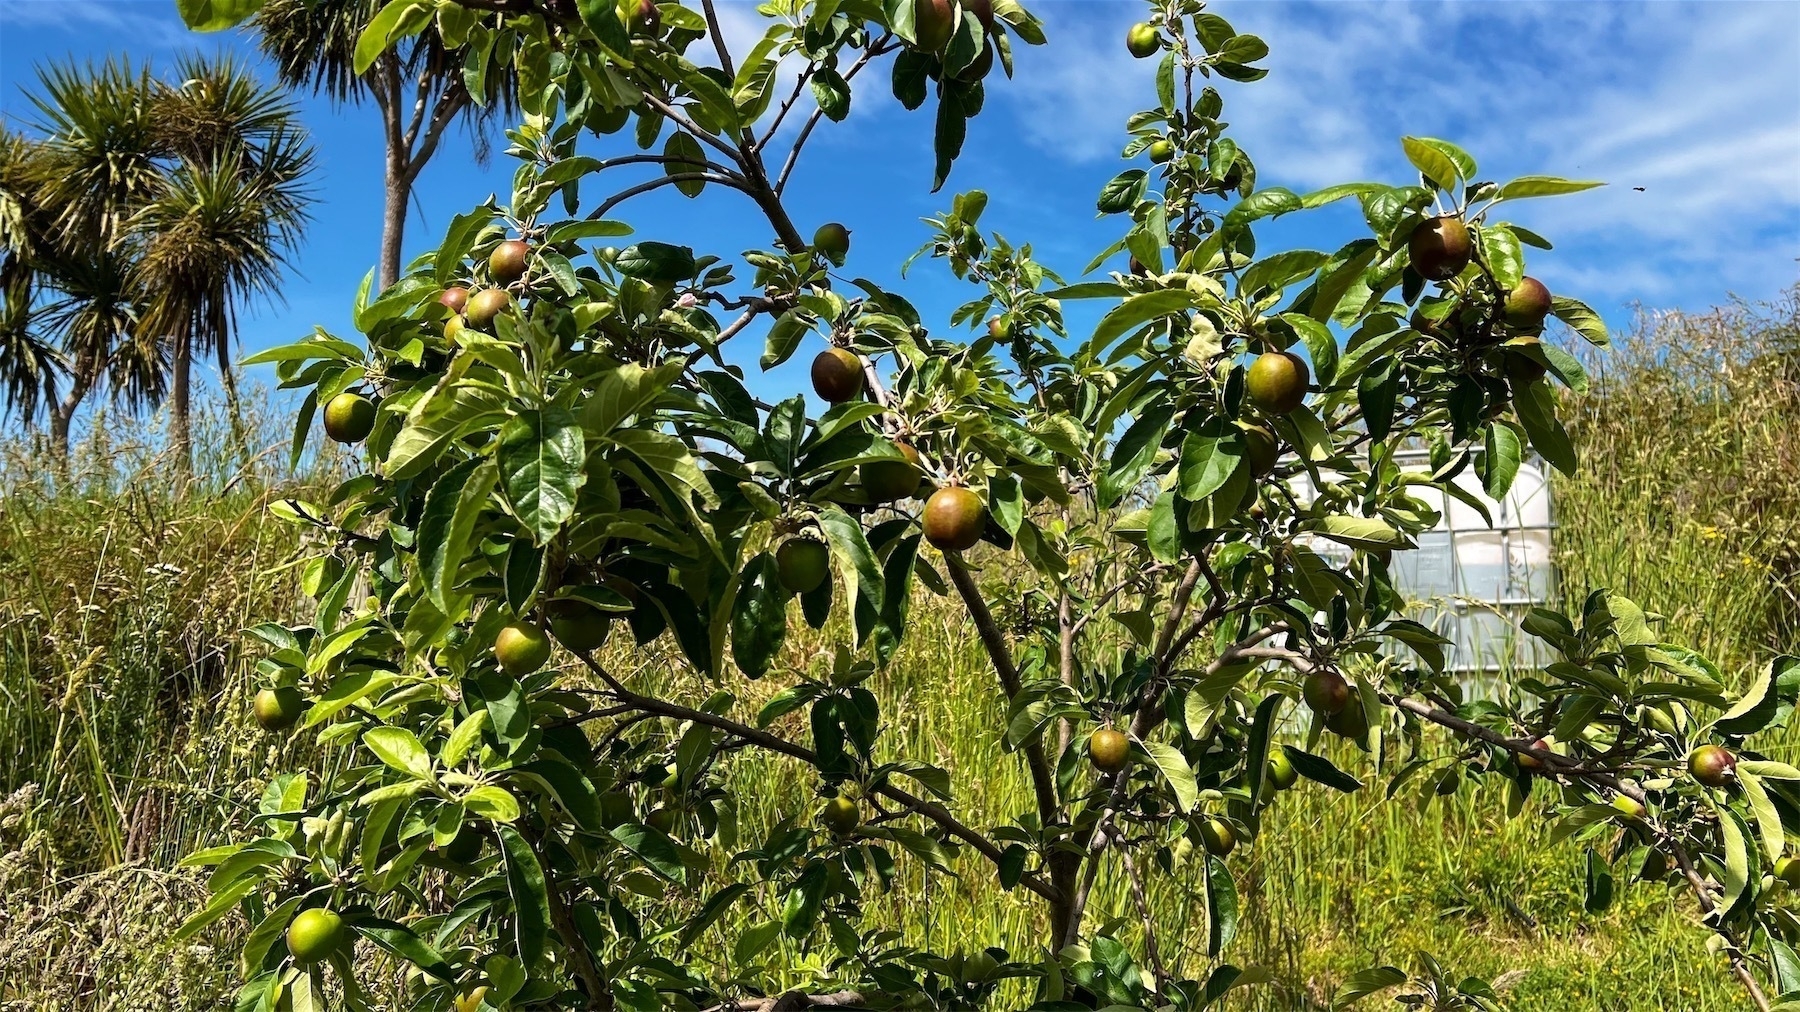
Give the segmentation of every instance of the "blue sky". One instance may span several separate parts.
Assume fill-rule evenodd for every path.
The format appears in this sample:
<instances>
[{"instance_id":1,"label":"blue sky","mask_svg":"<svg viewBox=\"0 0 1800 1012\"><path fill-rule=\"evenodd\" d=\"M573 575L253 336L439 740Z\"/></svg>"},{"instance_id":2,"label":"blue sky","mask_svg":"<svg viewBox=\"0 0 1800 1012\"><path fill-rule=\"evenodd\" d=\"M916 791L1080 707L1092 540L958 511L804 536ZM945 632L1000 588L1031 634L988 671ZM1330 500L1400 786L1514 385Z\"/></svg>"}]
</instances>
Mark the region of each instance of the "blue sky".
<instances>
[{"instance_id":1,"label":"blue sky","mask_svg":"<svg viewBox=\"0 0 1800 1012\"><path fill-rule=\"evenodd\" d=\"M1633 307L1700 310L1730 298L1771 299L1800 277L1800 3L1294 3L1219 3L1214 9L1272 46L1265 81L1221 86L1234 136L1258 163L1261 183L1300 190L1351 180L1410 181L1397 138L1408 133L1454 139L1479 158L1486 179L1545 173L1608 180L1606 190L1515 205L1509 217L1554 239L1557 250L1533 253L1528 270L1556 290L1587 300L1619 330L1632 320ZM1118 170L1124 117L1151 102L1151 61L1133 61L1123 48L1124 29L1145 11L1137 0L1042 0L1029 6L1047 22L1050 47L1019 47L1016 79L991 78L988 103L943 194L931 195L930 117L906 113L887 93L885 67L861 78L849 121L817 130L789 189L791 210L804 231L827 219L841 219L855 231L848 272L895 284L939 325L974 291L923 262L901 283L897 264L927 236L919 219L946 205L951 191L980 187L994 197L982 225L1034 246L1039 259L1070 277L1120 233L1116 221L1094 219L1097 189ZM318 324L349 337L348 308L378 246L382 145L373 107L337 109L307 95L300 107L320 155L313 223L280 304L252 306L241 324L246 351L292 340ZM35 116L26 96L40 61L125 54L163 67L182 51L253 51L241 34L193 35L181 28L171 0L0 0L0 115L15 127ZM691 202L665 189L613 212L649 237L727 256L770 243L769 227L739 195L716 189ZM423 174L407 236L408 256L436 243L453 214L508 188L512 165L498 154L485 168L473 162L467 137L452 136ZM1352 205L1282 220L1262 233L1262 248L1333 248L1360 233ZM739 53L761 32L750 0L724 0L724 14ZM804 356L756 385L770 394L803 386ZM752 363L761 338L747 335L733 359ZM597 154L630 142L610 139L592 145Z\"/></svg>"}]
</instances>

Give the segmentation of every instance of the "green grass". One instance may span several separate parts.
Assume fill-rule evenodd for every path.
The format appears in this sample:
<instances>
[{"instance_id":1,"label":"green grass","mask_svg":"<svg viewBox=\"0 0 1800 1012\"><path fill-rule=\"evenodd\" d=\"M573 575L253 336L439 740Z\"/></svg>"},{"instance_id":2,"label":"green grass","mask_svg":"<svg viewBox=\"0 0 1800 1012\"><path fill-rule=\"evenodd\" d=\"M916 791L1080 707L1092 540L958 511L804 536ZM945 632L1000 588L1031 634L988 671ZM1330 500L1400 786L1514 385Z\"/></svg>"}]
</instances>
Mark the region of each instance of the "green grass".
<instances>
[{"instance_id":1,"label":"green grass","mask_svg":"<svg viewBox=\"0 0 1800 1012\"><path fill-rule=\"evenodd\" d=\"M51 482L30 445L0 451L0 951L0 1010L217 1008L232 989L231 920L196 945L169 946L166 934L203 897L194 874L173 869L178 856L241 825L271 773L305 760L302 743L257 734L244 719L255 659L238 631L255 621L305 616L290 568L296 537L261 508L295 486L276 472L286 434L255 424L273 453L248 468L216 438L206 442L195 486L171 492L171 471L123 425L105 425L80 453L69 482ZM1234 999L1233 1010L1318 1008L1349 972L1429 950L1458 972L1508 980L1513 1009L1563 1012L1725 1009L1745 1004L1720 960L1708 953L1687 894L1633 885L1601 916L1583 912L1578 846L1552 843L1539 808L1509 819L1499 790L1479 785L1424 805L1410 789L1389 801L1370 759L1345 748L1334 757L1370 784L1354 796L1306 785L1281 797L1258 840L1231 858L1245 914L1229 959L1270 970L1275 982ZM1616 586L1666 617L1667 638L1706 649L1739 678L1789 640L1795 624L1789 574L1800 502L1784 461L1800 460L1799 412L1774 378L1785 378L1792 307L1663 325L1616 353L1597 395L1574 403L1587 470L1555 485L1565 592ZM885 708L884 758L919 757L950 769L971 824L993 825L1030 806L1022 767L1000 747L1003 702L972 634L950 603L921 599L910 638L876 687ZM997 941L1019 955L1039 951L1045 930L1029 894L1000 892L977 859L961 857L960 877L924 876L916 862L902 862L899 888L869 901L869 922L899 929L908 944L949 952ZM815 782L789 761L744 753L732 769L744 839L782 816L811 811ZM1204 973L1195 866L1151 878L1150 902L1166 960ZM725 968L735 932L780 904L770 889L706 936L693 956ZM770 988L811 984L825 958L787 948L765 955ZM1131 934L1139 920L1115 868L1107 869L1090 911L1090 925L1117 916ZM746 716L783 683L777 678L730 683ZM633 655L633 678L691 692L651 655ZM830 639L796 635L784 663L806 666ZM1786 731L1776 751L1800 757L1800 738ZM320 477L340 466L329 460L308 465Z\"/></svg>"}]
</instances>

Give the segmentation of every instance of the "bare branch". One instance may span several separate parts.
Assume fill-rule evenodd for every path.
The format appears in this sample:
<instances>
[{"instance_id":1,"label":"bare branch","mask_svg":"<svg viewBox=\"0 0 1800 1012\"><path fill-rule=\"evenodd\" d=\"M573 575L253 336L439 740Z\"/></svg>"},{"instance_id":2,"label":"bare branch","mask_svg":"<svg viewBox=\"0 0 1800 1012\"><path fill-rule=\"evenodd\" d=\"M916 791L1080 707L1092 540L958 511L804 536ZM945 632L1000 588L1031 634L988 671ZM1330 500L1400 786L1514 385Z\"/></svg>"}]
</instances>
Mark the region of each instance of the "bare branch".
<instances>
[{"instance_id":1,"label":"bare branch","mask_svg":"<svg viewBox=\"0 0 1800 1012\"><path fill-rule=\"evenodd\" d=\"M461 84L457 83L440 95L423 138L416 149L409 152L405 180L410 185L434 153L444 133L457 116L471 104L472 100Z\"/></svg>"},{"instance_id":2,"label":"bare branch","mask_svg":"<svg viewBox=\"0 0 1800 1012\"><path fill-rule=\"evenodd\" d=\"M727 78L735 78L736 74L733 65L732 59L728 51L724 35L712 0L702 0L703 11L722 68Z\"/></svg>"},{"instance_id":3,"label":"bare branch","mask_svg":"<svg viewBox=\"0 0 1800 1012\"><path fill-rule=\"evenodd\" d=\"M696 180L717 183L748 193L752 191L737 177L707 172L671 174L633 186L614 195L605 201L588 216L591 221L602 218L617 205L633 197L676 183Z\"/></svg>"},{"instance_id":4,"label":"bare branch","mask_svg":"<svg viewBox=\"0 0 1800 1012\"><path fill-rule=\"evenodd\" d=\"M778 109L768 129L757 145L759 149L767 146L772 140L791 109L796 105L803 92L808 81L818 66L817 62L810 62L798 74L794 90Z\"/></svg>"},{"instance_id":5,"label":"bare branch","mask_svg":"<svg viewBox=\"0 0 1800 1012\"><path fill-rule=\"evenodd\" d=\"M789 177L796 165L802 148L823 115L823 110L820 106L813 111L796 140L775 183L774 192L778 195L783 193ZM843 76L847 83L856 76L859 71L874 59L892 50L887 46L894 36L890 32L885 34L865 52Z\"/></svg>"},{"instance_id":6,"label":"bare branch","mask_svg":"<svg viewBox=\"0 0 1800 1012\"><path fill-rule=\"evenodd\" d=\"M740 150L727 143L716 135L700 127L681 110L668 101L648 92L643 92L643 102L662 114L667 118L695 136L700 141L718 150L748 172L750 167L745 162L744 157Z\"/></svg>"}]
</instances>

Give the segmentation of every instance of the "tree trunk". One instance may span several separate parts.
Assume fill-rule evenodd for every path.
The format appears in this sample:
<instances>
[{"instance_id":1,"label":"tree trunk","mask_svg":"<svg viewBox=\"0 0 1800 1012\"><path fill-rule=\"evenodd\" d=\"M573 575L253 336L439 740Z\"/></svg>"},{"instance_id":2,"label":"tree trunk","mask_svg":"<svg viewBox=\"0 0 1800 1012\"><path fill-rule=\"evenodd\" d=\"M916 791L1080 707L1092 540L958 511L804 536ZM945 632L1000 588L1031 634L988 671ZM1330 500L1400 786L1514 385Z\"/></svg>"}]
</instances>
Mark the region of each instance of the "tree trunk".
<instances>
[{"instance_id":1,"label":"tree trunk","mask_svg":"<svg viewBox=\"0 0 1800 1012\"><path fill-rule=\"evenodd\" d=\"M234 368L230 360L229 341L221 337L217 345L217 361L220 373L220 378L226 399L231 439L234 449L240 457L240 465L247 469L253 458L248 442L248 434L243 421Z\"/></svg>"},{"instance_id":2,"label":"tree trunk","mask_svg":"<svg viewBox=\"0 0 1800 1012\"><path fill-rule=\"evenodd\" d=\"M381 255L379 267L379 286L384 290L397 282L401 267L402 247L406 213L410 197L410 185L406 177L406 162L404 153L390 146L387 156L384 195L384 210Z\"/></svg>"},{"instance_id":3,"label":"tree trunk","mask_svg":"<svg viewBox=\"0 0 1800 1012\"><path fill-rule=\"evenodd\" d=\"M59 479L65 481L69 478L70 456L70 435L73 416L91 386L85 377L77 376L72 381L69 391L59 403L50 406L50 425L51 447L55 456Z\"/></svg>"},{"instance_id":4,"label":"tree trunk","mask_svg":"<svg viewBox=\"0 0 1800 1012\"><path fill-rule=\"evenodd\" d=\"M192 334L184 332L176 337L171 366L171 382L169 394L170 414L170 443L178 473L191 478L193 466L192 454L191 407Z\"/></svg>"}]
</instances>

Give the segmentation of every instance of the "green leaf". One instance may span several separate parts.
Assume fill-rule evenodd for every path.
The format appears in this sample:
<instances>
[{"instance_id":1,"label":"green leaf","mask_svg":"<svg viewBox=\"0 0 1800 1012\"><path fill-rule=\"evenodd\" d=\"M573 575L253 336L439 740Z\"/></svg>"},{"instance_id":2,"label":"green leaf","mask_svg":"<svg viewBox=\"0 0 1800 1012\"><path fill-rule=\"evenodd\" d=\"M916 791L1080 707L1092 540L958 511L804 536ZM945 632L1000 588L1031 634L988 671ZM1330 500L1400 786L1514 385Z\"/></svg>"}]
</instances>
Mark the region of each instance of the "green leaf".
<instances>
[{"instance_id":1,"label":"green leaf","mask_svg":"<svg viewBox=\"0 0 1800 1012\"><path fill-rule=\"evenodd\" d=\"M831 548L833 560L852 596L866 601L878 615L881 611L884 598L885 580L867 541L860 522L833 504L818 514L818 522Z\"/></svg>"},{"instance_id":2,"label":"green leaf","mask_svg":"<svg viewBox=\"0 0 1800 1012\"><path fill-rule=\"evenodd\" d=\"M347 923L355 932L372 941L379 947L416 965L423 971L448 982L455 982L454 972L441 954L405 925L374 917L351 918Z\"/></svg>"},{"instance_id":3,"label":"green leaf","mask_svg":"<svg viewBox=\"0 0 1800 1012\"><path fill-rule=\"evenodd\" d=\"M1378 518L1339 514L1331 514L1319 521L1315 529L1323 537L1354 548L1382 549L1409 545L1409 540L1405 534L1386 521Z\"/></svg>"},{"instance_id":4,"label":"green leaf","mask_svg":"<svg viewBox=\"0 0 1800 1012\"><path fill-rule=\"evenodd\" d=\"M618 6L615 0L576 0L578 12L583 23L594 35L601 44L616 53L624 54L630 52L630 37L618 14Z\"/></svg>"},{"instance_id":5,"label":"green leaf","mask_svg":"<svg viewBox=\"0 0 1800 1012\"><path fill-rule=\"evenodd\" d=\"M548 545L568 519L574 515L576 495L584 480L583 467L586 451L582 429L572 413L563 407L547 406L540 410L523 412L506 423L501 430L497 459L505 491L515 513L540 545Z\"/></svg>"},{"instance_id":6,"label":"green leaf","mask_svg":"<svg viewBox=\"0 0 1800 1012\"><path fill-rule=\"evenodd\" d=\"M1441 190L1452 190L1462 175L1456 161L1428 139L1407 136L1402 139L1403 148L1408 159L1426 177Z\"/></svg>"},{"instance_id":7,"label":"green leaf","mask_svg":"<svg viewBox=\"0 0 1800 1012\"><path fill-rule=\"evenodd\" d=\"M955 160L960 154L966 136L967 126L966 118L957 101L953 101L947 92L940 97L934 136L934 150L936 158L932 193L940 190L947 179Z\"/></svg>"},{"instance_id":8,"label":"green leaf","mask_svg":"<svg viewBox=\"0 0 1800 1012\"><path fill-rule=\"evenodd\" d=\"M1332 1009L1346 1008L1372 994L1405 983L1408 978L1404 971L1392 966L1380 966L1359 971L1341 985L1332 1000Z\"/></svg>"},{"instance_id":9,"label":"green leaf","mask_svg":"<svg viewBox=\"0 0 1800 1012\"><path fill-rule=\"evenodd\" d=\"M629 361L603 375L594 393L582 408L581 423L587 432L596 436L607 436L633 416L643 413L667 393L684 370L685 364L679 357L650 370Z\"/></svg>"},{"instance_id":10,"label":"green leaf","mask_svg":"<svg viewBox=\"0 0 1800 1012\"><path fill-rule=\"evenodd\" d=\"M1523 458L1523 446L1518 434L1510 425L1497 421L1487 425L1485 451L1481 468L1484 492L1494 500L1501 500L1513 484Z\"/></svg>"},{"instance_id":11,"label":"green leaf","mask_svg":"<svg viewBox=\"0 0 1800 1012\"><path fill-rule=\"evenodd\" d=\"M1278 186L1258 191L1243 199L1228 212L1223 223L1223 229L1228 232L1237 230L1261 218L1285 214L1302 208L1301 199L1290 191Z\"/></svg>"},{"instance_id":12,"label":"green leaf","mask_svg":"<svg viewBox=\"0 0 1800 1012\"><path fill-rule=\"evenodd\" d=\"M212 32L234 27L254 16L265 0L177 0L178 12L188 27L196 32Z\"/></svg>"},{"instance_id":13,"label":"green leaf","mask_svg":"<svg viewBox=\"0 0 1800 1012\"><path fill-rule=\"evenodd\" d=\"M713 502L717 496L701 471L689 447L679 439L665 433L639 429L616 430L610 438L616 444L642 461L667 481L699 495L703 501Z\"/></svg>"},{"instance_id":14,"label":"green leaf","mask_svg":"<svg viewBox=\"0 0 1800 1012\"><path fill-rule=\"evenodd\" d=\"M1313 363L1313 371L1320 386L1329 386L1335 381L1338 365L1338 346L1336 338L1327 326L1311 317L1291 312L1281 314L1279 318L1294 328L1306 346Z\"/></svg>"},{"instance_id":15,"label":"green leaf","mask_svg":"<svg viewBox=\"0 0 1800 1012\"><path fill-rule=\"evenodd\" d=\"M498 823L511 823L517 821L521 812L518 801L511 793L500 787L489 784L476 787L463 797L463 805L471 812Z\"/></svg>"},{"instance_id":16,"label":"green leaf","mask_svg":"<svg viewBox=\"0 0 1800 1012\"><path fill-rule=\"evenodd\" d=\"M1147 189L1148 173L1142 169L1129 169L1116 176L1103 187L1096 207L1102 214L1121 213L1129 210L1142 199Z\"/></svg>"},{"instance_id":17,"label":"green leaf","mask_svg":"<svg viewBox=\"0 0 1800 1012\"><path fill-rule=\"evenodd\" d=\"M363 736L363 743L378 759L395 770L420 781L434 781L435 777L430 756L413 731L401 727L383 726L370 729Z\"/></svg>"},{"instance_id":18,"label":"green leaf","mask_svg":"<svg viewBox=\"0 0 1800 1012\"><path fill-rule=\"evenodd\" d=\"M1483 259L1493 274L1496 284L1501 288L1507 290L1517 287L1524 274L1525 267L1523 250L1517 235L1508 227L1501 225L1478 229Z\"/></svg>"},{"instance_id":19,"label":"green leaf","mask_svg":"<svg viewBox=\"0 0 1800 1012\"><path fill-rule=\"evenodd\" d=\"M762 678L784 644L787 630L786 611L790 594L780 585L774 557L766 552L756 556L744 570L733 605L731 628L733 661L751 678Z\"/></svg>"},{"instance_id":20,"label":"green leaf","mask_svg":"<svg viewBox=\"0 0 1800 1012\"><path fill-rule=\"evenodd\" d=\"M436 252L433 261L436 280L439 286L449 286L462 274L463 262L483 231L495 222L495 208L489 204L475 210L454 216L447 231L445 239Z\"/></svg>"},{"instance_id":21,"label":"green leaf","mask_svg":"<svg viewBox=\"0 0 1800 1012\"><path fill-rule=\"evenodd\" d=\"M1585 850L1585 873L1584 908L1588 913L1595 914L1601 913L1611 905L1614 891L1614 879L1605 861L1590 847Z\"/></svg>"},{"instance_id":22,"label":"green leaf","mask_svg":"<svg viewBox=\"0 0 1800 1012\"><path fill-rule=\"evenodd\" d=\"M664 163L665 174L672 177L706 172L704 153L699 143L690 133L679 130L671 134L663 149L664 158L673 159ZM696 197L705 189L706 181L702 179L677 181L673 184L677 191L690 198Z\"/></svg>"},{"instance_id":23,"label":"green leaf","mask_svg":"<svg viewBox=\"0 0 1800 1012\"><path fill-rule=\"evenodd\" d=\"M1169 784L1174 794L1178 811L1185 813L1192 811L1198 800L1198 789L1193 771L1179 750L1164 742L1146 741L1141 743L1149 758Z\"/></svg>"},{"instance_id":24,"label":"green leaf","mask_svg":"<svg viewBox=\"0 0 1800 1012\"><path fill-rule=\"evenodd\" d=\"M1564 426L1555 414L1555 395L1549 383L1537 382L1524 385L1515 392L1514 403L1516 413L1535 449L1550 463L1565 474L1573 475L1577 464L1576 455Z\"/></svg>"},{"instance_id":25,"label":"green leaf","mask_svg":"<svg viewBox=\"0 0 1800 1012\"><path fill-rule=\"evenodd\" d=\"M195 936L207 926L229 913L242 899L261 884L261 878L249 877L239 880L223 892L213 895L205 906L182 923L171 938L172 942L180 943Z\"/></svg>"},{"instance_id":26,"label":"green leaf","mask_svg":"<svg viewBox=\"0 0 1800 1012\"><path fill-rule=\"evenodd\" d=\"M764 352L759 360L760 367L766 371L787 361L797 348L802 337L810 331L813 319L811 314L796 308L784 312L771 327L766 339Z\"/></svg>"},{"instance_id":27,"label":"green leaf","mask_svg":"<svg viewBox=\"0 0 1800 1012\"><path fill-rule=\"evenodd\" d=\"M1252 810L1256 810L1267 793L1265 788L1268 756L1270 749L1270 738L1275 729L1281 706L1287 698L1278 692L1271 692L1258 705L1252 725L1244 760Z\"/></svg>"},{"instance_id":28,"label":"green leaf","mask_svg":"<svg viewBox=\"0 0 1800 1012\"><path fill-rule=\"evenodd\" d=\"M1269 256L1244 271L1240 278L1238 289L1241 294L1254 299L1266 293L1277 293L1296 280L1307 277L1330 259L1327 253L1311 250L1291 250Z\"/></svg>"},{"instance_id":29,"label":"green leaf","mask_svg":"<svg viewBox=\"0 0 1800 1012\"><path fill-rule=\"evenodd\" d=\"M1307 209L1320 207L1347 197L1375 193L1390 189L1384 184L1364 182L1333 185L1301 196L1301 207Z\"/></svg>"},{"instance_id":30,"label":"green leaf","mask_svg":"<svg viewBox=\"0 0 1800 1012\"><path fill-rule=\"evenodd\" d=\"M475 427L490 423L500 415L500 397L488 390L456 386L435 393L416 404L409 412L407 422L388 449L385 469L387 478L398 481L415 477L430 467L454 441Z\"/></svg>"},{"instance_id":31,"label":"green leaf","mask_svg":"<svg viewBox=\"0 0 1800 1012\"><path fill-rule=\"evenodd\" d=\"M692 249L659 242L647 241L633 245L619 252L613 264L624 275L653 283L675 283L691 279L698 272Z\"/></svg>"},{"instance_id":32,"label":"green leaf","mask_svg":"<svg viewBox=\"0 0 1800 1012\"><path fill-rule=\"evenodd\" d=\"M826 66L816 70L809 83L810 90L819 108L827 118L834 122L842 122L849 114L851 103L851 91L847 81L836 71Z\"/></svg>"},{"instance_id":33,"label":"green leaf","mask_svg":"<svg viewBox=\"0 0 1800 1012\"><path fill-rule=\"evenodd\" d=\"M1757 774L1746 771L1741 763L1737 770L1737 780L1755 820L1763 851L1769 862L1773 863L1781 857L1785 849L1785 831L1781 821L1780 813Z\"/></svg>"},{"instance_id":34,"label":"green leaf","mask_svg":"<svg viewBox=\"0 0 1800 1012\"><path fill-rule=\"evenodd\" d=\"M1729 912L1744 894L1750 882L1750 866L1749 853L1743 825L1735 812L1726 805L1709 797L1708 800L1717 813L1724 860L1724 894L1718 906L1719 912Z\"/></svg>"},{"instance_id":35,"label":"green leaf","mask_svg":"<svg viewBox=\"0 0 1800 1012\"><path fill-rule=\"evenodd\" d=\"M1097 488L1102 507L1111 508L1138 486L1153 464L1173 418L1173 407L1164 405L1151 408L1131 423L1113 447L1108 470L1100 477Z\"/></svg>"},{"instance_id":36,"label":"green leaf","mask_svg":"<svg viewBox=\"0 0 1800 1012\"><path fill-rule=\"evenodd\" d=\"M457 464L437 479L427 492L416 539L419 566L428 595L440 610L447 613L458 570L467 557L471 535L497 481L497 470L492 462L481 458L471 458Z\"/></svg>"},{"instance_id":37,"label":"green leaf","mask_svg":"<svg viewBox=\"0 0 1800 1012\"><path fill-rule=\"evenodd\" d=\"M1096 327L1089 344L1089 351L1097 355L1126 333L1156 318L1167 316L1203 305L1212 304L1215 300L1210 297L1197 295L1185 289L1173 289L1134 295L1107 313Z\"/></svg>"},{"instance_id":38,"label":"green leaf","mask_svg":"<svg viewBox=\"0 0 1800 1012\"><path fill-rule=\"evenodd\" d=\"M903 107L910 111L918 109L927 97L934 61L931 55L908 47L896 56L892 72L892 91Z\"/></svg>"},{"instance_id":39,"label":"green leaf","mask_svg":"<svg viewBox=\"0 0 1800 1012\"><path fill-rule=\"evenodd\" d=\"M1290 745L1282 745L1283 749L1298 773L1311 780L1345 793L1349 793L1362 789L1362 782L1340 770L1327 759L1312 754Z\"/></svg>"},{"instance_id":40,"label":"green leaf","mask_svg":"<svg viewBox=\"0 0 1800 1012\"><path fill-rule=\"evenodd\" d=\"M1713 723L1714 730L1727 735L1747 735L1762 730L1775 716L1779 703L1779 676L1787 671L1795 662L1792 658L1782 657L1763 667L1751 685L1733 706Z\"/></svg>"},{"instance_id":41,"label":"green leaf","mask_svg":"<svg viewBox=\"0 0 1800 1012\"><path fill-rule=\"evenodd\" d=\"M1570 194L1606 185L1598 181L1577 181L1548 176L1522 176L1508 182L1501 187L1498 195L1500 199L1515 199Z\"/></svg>"},{"instance_id":42,"label":"green leaf","mask_svg":"<svg viewBox=\"0 0 1800 1012\"><path fill-rule=\"evenodd\" d=\"M1596 346L1604 347L1610 344L1607 328L1600 316L1582 302L1563 296L1552 296L1552 314L1577 332L1590 343Z\"/></svg>"},{"instance_id":43,"label":"green leaf","mask_svg":"<svg viewBox=\"0 0 1800 1012\"><path fill-rule=\"evenodd\" d=\"M1246 450L1242 432L1234 425L1220 418L1210 418L1196 431L1189 432L1182 444L1179 468L1180 494L1188 502L1198 502L1225 485L1242 464Z\"/></svg>"},{"instance_id":44,"label":"green leaf","mask_svg":"<svg viewBox=\"0 0 1800 1012\"><path fill-rule=\"evenodd\" d=\"M1216 959L1235 937L1239 918L1239 903L1235 885L1228 868L1221 858L1209 854L1207 858L1205 880L1207 899L1208 942L1206 954Z\"/></svg>"},{"instance_id":45,"label":"green leaf","mask_svg":"<svg viewBox=\"0 0 1800 1012\"><path fill-rule=\"evenodd\" d=\"M509 825L501 825L497 831L504 857L508 892L513 905L513 935L520 961L530 968L541 964L550 927L549 901L542 867L535 853L518 831Z\"/></svg>"},{"instance_id":46,"label":"green leaf","mask_svg":"<svg viewBox=\"0 0 1800 1012\"><path fill-rule=\"evenodd\" d=\"M686 868L682 861L678 847L665 835L651 827L629 822L612 830L611 835L645 862L646 866L663 877L677 883L685 883L687 876Z\"/></svg>"},{"instance_id":47,"label":"green leaf","mask_svg":"<svg viewBox=\"0 0 1800 1012\"><path fill-rule=\"evenodd\" d=\"M423 0L401 0L382 7L362 30L358 37L353 56L354 71L359 77L367 72L378 57L396 40L420 32L431 23L432 7ZM246 0L210 0L215 7L221 3L232 5L242 4Z\"/></svg>"}]
</instances>

